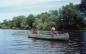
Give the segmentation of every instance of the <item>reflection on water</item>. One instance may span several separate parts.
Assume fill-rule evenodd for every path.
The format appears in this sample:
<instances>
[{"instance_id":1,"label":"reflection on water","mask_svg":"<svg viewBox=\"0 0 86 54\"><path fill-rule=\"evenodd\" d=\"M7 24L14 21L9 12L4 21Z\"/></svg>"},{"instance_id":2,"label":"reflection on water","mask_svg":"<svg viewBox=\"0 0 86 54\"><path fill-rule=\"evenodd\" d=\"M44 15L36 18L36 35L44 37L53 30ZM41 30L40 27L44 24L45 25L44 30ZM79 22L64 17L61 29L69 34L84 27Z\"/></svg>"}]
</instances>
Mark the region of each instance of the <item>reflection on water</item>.
<instances>
[{"instance_id":1,"label":"reflection on water","mask_svg":"<svg viewBox=\"0 0 86 54\"><path fill-rule=\"evenodd\" d=\"M0 54L65 54L66 50L68 46L68 43L66 42L52 41L37 40L35 39L27 38L29 34L28 35L26 30L0 30Z\"/></svg>"},{"instance_id":2,"label":"reflection on water","mask_svg":"<svg viewBox=\"0 0 86 54\"><path fill-rule=\"evenodd\" d=\"M86 32L82 32L82 43L81 41L82 46L81 47L83 48L81 49L83 54L86 54Z\"/></svg>"},{"instance_id":3,"label":"reflection on water","mask_svg":"<svg viewBox=\"0 0 86 54\"><path fill-rule=\"evenodd\" d=\"M65 48L67 44L68 43L62 42L48 41L41 40L37 40L29 38L28 37L27 39L28 35L26 30L21 31L23 30L0 30L0 54L64 54L65 52Z\"/></svg>"}]
</instances>

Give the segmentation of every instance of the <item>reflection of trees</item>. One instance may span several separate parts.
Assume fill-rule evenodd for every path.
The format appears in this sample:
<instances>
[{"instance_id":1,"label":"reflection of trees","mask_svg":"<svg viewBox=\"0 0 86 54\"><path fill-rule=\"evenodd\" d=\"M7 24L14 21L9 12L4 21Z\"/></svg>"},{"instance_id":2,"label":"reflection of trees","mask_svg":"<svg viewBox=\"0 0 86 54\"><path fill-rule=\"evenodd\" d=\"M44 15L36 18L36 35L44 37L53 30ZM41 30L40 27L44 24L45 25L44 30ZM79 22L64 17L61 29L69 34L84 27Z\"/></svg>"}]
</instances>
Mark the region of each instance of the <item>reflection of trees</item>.
<instances>
[{"instance_id":1,"label":"reflection of trees","mask_svg":"<svg viewBox=\"0 0 86 54\"><path fill-rule=\"evenodd\" d=\"M80 31L69 31L70 39L69 37L68 47L66 49L66 54L82 54L82 50L80 49L82 49L81 45L82 46L81 42L82 38L81 33Z\"/></svg>"}]
</instances>

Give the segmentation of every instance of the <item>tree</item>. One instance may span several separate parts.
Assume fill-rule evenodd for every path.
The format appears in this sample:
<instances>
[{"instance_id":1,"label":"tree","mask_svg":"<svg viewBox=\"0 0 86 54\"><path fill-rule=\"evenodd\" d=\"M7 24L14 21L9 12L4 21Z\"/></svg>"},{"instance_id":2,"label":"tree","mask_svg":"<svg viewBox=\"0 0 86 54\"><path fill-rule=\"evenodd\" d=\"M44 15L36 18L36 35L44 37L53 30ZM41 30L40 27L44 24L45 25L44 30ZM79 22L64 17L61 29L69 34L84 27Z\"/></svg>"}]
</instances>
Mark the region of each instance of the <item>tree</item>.
<instances>
[{"instance_id":1,"label":"tree","mask_svg":"<svg viewBox=\"0 0 86 54\"><path fill-rule=\"evenodd\" d=\"M47 24L47 27L52 28L50 27L54 27L53 26L57 28L59 26L55 26L58 24L58 16L52 15L50 16L46 19L47 21L46 20Z\"/></svg>"},{"instance_id":2,"label":"tree","mask_svg":"<svg viewBox=\"0 0 86 54\"><path fill-rule=\"evenodd\" d=\"M22 30L23 29L27 29L29 27L26 21L26 18L22 20L21 25Z\"/></svg>"},{"instance_id":3,"label":"tree","mask_svg":"<svg viewBox=\"0 0 86 54\"><path fill-rule=\"evenodd\" d=\"M24 19L27 17L24 16L16 16L18 17L14 17L12 21L14 23L17 28L21 28L21 24Z\"/></svg>"},{"instance_id":4,"label":"tree","mask_svg":"<svg viewBox=\"0 0 86 54\"><path fill-rule=\"evenodd\" d=\"M48 30L50 27L55 26L56 26L56 24L58 21L58 17L54 15L50 15L49 13L45 12L46 13L42 13L39 18L35 18L35 20L33 24L34 25L39 29L42 30Z\"/></svg>"},{"instance_id":5,"label":"tree","mask_svg":"<svg viewBox=\"0 0 86 54\"><path fill-rule=\"evenodd\" d=\"M53 15L58 16L58 11L56 10L52 10L48 12L51 14L49 15Z\"/></svg>"},{"instance_id":6,"label":"tree","mask_svg":"<svg viewBox=\"0 0 86 54\"><path fill-rule=\"evenodd\" d=\"M60 25L61 27L59 28L64 27L61 29L67 29L65 30L69 29L68 30L72 29L76 29L74 30L79 29L80 29L82 24L83 24L83 21L84 17L83 16L78 9L77 5L73 5L71 2L69 5L63 6L63 8L59 11L60 13L58 14L62 17L59 18Z\"/></svg>"},{"instance_id":7,"label":"tree","mask_svg":"<svg viewBox=\"0 0 86 54\"><path fill-rule=\"evenodd\" d=\"M30 15L26 18L26 23L28 24L29 28L31 28L35 18L32 14Z\"/></svg>"}]
</instances>

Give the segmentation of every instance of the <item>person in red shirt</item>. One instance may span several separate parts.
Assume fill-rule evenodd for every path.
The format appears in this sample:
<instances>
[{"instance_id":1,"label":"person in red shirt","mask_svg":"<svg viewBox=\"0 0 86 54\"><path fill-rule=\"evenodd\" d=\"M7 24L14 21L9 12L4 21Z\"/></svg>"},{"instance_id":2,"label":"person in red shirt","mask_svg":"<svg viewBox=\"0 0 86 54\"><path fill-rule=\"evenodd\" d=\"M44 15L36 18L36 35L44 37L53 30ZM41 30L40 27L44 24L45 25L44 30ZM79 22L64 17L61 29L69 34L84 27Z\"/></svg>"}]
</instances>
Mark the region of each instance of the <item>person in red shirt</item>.
<instances>
[{"instance_id":1,"label":"person in red shirt","mask_svg":"<svg viewBox=\"0 0 86 54\"><path fill-rule=\"evenodd\" d=\"M34 27L32 29L32 34L38 34L37 29L38 28Z\"/></svg>"}]
</instances>

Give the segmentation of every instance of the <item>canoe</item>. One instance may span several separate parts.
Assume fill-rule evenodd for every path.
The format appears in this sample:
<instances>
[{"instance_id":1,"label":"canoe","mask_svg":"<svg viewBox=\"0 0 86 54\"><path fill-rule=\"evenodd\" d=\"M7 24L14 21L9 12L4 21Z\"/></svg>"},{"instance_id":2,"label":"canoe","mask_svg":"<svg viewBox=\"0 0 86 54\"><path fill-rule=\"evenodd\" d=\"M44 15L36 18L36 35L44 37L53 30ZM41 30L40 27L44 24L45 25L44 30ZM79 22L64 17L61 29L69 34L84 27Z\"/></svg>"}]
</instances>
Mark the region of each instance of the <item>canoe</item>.
<instances>
[{"instance_id":1,"label":"canoe","mask_svg":"<svg viewBox=\"0 0 86 54\"><path fill-rule=\"evenodd\" d=\"M29 36L27 37L32 38L45 40L69 40L69 34L67 33L63 33L61 34L57 34L53 36L48 34L29 34Z\"/></svg>"}]
</instances>

